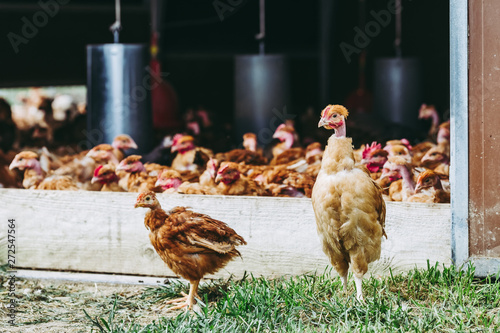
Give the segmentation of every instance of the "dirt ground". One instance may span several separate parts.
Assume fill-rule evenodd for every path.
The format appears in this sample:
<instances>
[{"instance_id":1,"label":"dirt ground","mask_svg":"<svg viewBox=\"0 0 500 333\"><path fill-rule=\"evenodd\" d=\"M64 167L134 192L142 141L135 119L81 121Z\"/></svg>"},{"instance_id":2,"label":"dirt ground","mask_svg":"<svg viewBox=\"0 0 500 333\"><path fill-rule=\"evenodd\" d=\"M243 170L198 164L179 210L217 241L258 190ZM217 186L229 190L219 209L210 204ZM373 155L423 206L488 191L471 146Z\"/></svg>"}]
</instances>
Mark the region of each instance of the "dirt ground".
<instances>
[{"instance_id":1,"label":"dirt ground","mask_svg":"<svg viewBox=\"0 0 500 333\"><path fill-rule=\"evenodd\" d=\"M132 285L93 283L77 283L64 281L46 280L18 279L15 284L15 293L17 300L17 312L14 326L9 325L8 310L6 306L10 301L7 276L1 275L0 301L2 305L0 309L2 320L0 324L0 332L41 332L45 333L52 332L56 333L67 332L90 332L92 324L85 314L84 310L93 318L99 317L107 320L116 298L117 302L115 321L123 320L129 322L133 321L140 324L148 324L162 316L172 316L178 314L156 309L162 302L158 302L157 293L151 292L151 287Z\"/></svg>"}]
</instances>

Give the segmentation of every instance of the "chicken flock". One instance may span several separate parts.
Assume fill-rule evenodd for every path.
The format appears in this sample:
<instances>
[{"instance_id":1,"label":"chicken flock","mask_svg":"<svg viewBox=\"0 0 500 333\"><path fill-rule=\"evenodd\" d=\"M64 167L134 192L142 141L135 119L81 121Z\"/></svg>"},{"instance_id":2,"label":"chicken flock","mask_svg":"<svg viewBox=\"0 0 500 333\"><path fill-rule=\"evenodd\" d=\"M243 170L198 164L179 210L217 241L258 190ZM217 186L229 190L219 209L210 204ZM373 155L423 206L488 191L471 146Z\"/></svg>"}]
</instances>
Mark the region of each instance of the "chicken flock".
<instances>
[{"instance_id":1,"label":"chicken flock","mask_svg":"<svg viewBox=\"0 0 500 333\"><path fill-rule=\"evenodd\" d=\"M310 197L320 168L324 152L321 142L313 142L305 147L300 146L297 133L292 123L287 122L276 127L273 137L277 143L266 151L257 145L257 136L253 133L248 133L243 136L242 148L218 153L197 145L196 140L192 135L181 133L164 138L161 148L172 156L170 160L155 163L154 152L146 155L126 155L126 150L138 148L132 137L125 134L117 136L111 144L100 144L88 150L73 154L60 155L45 148L23 151L14 155L13 151L0 154L0 187L23 187L29 189L74 190L136 192L146 191L191 194L299 197ZM436 203L449 203L449 172L450 122L439 123L439 117L435 107L423 104L419 113L420 118L433 120L427 140L413 145L405 138L379 143L366 144L353 151L356 164L365 166L371 177L380 187L385 201L400 201Z\"/></svg>"},{"instance_id":2,"label":"chicken flock","mask_svg":"<svg viewBox=\"0 0 500 333\"><path fill-rule=\"evenodd\" d=\"M126 155L128 150L138 148L133 138L126 134L119 135L109 144L100 144L90 149L75 154L59 155L45 148L20 151L14 156L9 152L0 154L0 177L3 187L23 187L27 189L52 190L138 192L135 207L149 208L143 221L150 232L150 240L157 253L173 272L191 281L189 295L166 303L175 305L169 309L192 309L196 302L199 281L207 274L214 273L240 254L235 247L247 244L245 240L225 223L183 207L175 207L167 212L161 208L155 193L300 197L311 197L319 237L324 251L346 287L349 266L353 270L358 299L363 300L362 279L368 268L368 264L380 258L382 236L387 237L384 229L386 208L385 201L399 201L437 203L449 203L449 156L450 122L440 123L434 107L423 104L419 113L420 118L433 120L427 140L413 145L406 139L390 140L383 144L374 142L353 150L352 139L346 136L347 109L339 105L329 105L322 112L318 126L334 132L324 150L321 142L313 142L301 148L293 123L287 122L278 126L272 136L278 142L267 150L258 146L256 133L245 133L242 148L218 153L196 145L196 140L191 134L181 133L165 138L159 147L144 157L136 154ZM162 163L163 159L154 157L162 156L165 149L172 155L169 163Z\"/></svg>"}]
</instances>

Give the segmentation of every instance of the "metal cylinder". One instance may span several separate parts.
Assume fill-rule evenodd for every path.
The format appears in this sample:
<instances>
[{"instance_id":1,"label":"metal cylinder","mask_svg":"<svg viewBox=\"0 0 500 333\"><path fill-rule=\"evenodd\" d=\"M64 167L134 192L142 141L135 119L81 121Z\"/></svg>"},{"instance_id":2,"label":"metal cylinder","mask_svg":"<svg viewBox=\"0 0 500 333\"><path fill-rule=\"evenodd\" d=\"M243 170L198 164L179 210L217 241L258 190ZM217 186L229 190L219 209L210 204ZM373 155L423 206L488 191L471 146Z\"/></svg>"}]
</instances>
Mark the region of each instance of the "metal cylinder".
<instances>
[{"instance_id":1,"label":"metal cylinder","mask_svg":"<svg viewBox=\"0 0 500 333\"><path fill-rule=\"evenodd\" d=\"M421 68L420 61L414 58L380 58L375 61L374 104L374 109L376 113L388 122L394 123L417 130L420 125L418 119L418 110L423 101Z\"/></svg>"},{"instance_id":2,"label":"metal cylinder","mask_svg":"<svg viewBox=\"0 0 500 333\"><path fill-rule=\"evenodd\" d=\"M119 134L129 134L137 144L139 148L136 152L140 154L148 152L152 147L152 117L150 91L158 83L155 78L150 72L148 64L149 56L147 46L139 44L102 44L100 45L87 45L87 139L91 147L100 143L111 143L114 137Z\"/></svg>"},{"instance_id":3,"label":"metal cylinder","mask_svg":"<svg viewBox=\"0 0 500 333\"><path fill-rule=\"evenodd\" d=\"M244 55L235 57L235 133L237 140L241 140L243 134L250 132L254 132L257 136L259 144L266 145L272 141L272 135L279 124L284 122L290 115L289 71L287 59L281 55Z\"/></svg>"}]
</instances>

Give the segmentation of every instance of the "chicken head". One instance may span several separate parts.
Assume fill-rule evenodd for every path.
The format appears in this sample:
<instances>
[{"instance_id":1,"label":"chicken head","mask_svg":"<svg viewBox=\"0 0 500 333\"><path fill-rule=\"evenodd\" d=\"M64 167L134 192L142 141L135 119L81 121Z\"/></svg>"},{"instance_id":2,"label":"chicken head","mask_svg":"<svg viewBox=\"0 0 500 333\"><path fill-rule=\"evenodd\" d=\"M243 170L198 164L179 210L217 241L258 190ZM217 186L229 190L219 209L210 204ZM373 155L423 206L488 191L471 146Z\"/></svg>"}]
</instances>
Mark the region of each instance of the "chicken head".
<instances>
[{"instance_id":1,"label":"chicken head","mask_svg":"<svg viewBox=\"0 0 500 333\"><path fill-rule=\"evenodd\" d=\"M94 172L94 175L91 181L92 184L98 182L102 184L113 182L118 180L118 178L115 173L115 168L112 164L108 164L106 165L101 165L96 168Z\"/></svg>"},{"instance_id":2,"label":"chicken head","mask_svg":"<svg viewBox=\"0 0 500 333\"><path fill-rule=\"evenodd\" d=\"M144 192L139 194L136 201L134 208L142 207L145 208L149 208L153 209L160 206L160 204L156 197L155 193L151 191L147 191L149 192Z\"/></svg>"},{"instance_id":3,"label":"chicken head","mask_svg":"<svg viewBox=\"0 0 500 333\"><path fill-rule=\"evenodd\" d=\"M14 157L14 158L9 166L10 171L11 170L15 168L22 170L27 169L31 169L37 166L38 162L38 156L36 153L29 151L24 151L19 153Z\"/></svg>"},{"instance_id":4,"label":"chicken head","mask_svg":"<svg viewBox=\"0 0 500 333\"><path fill-rule=\"evenodd\" d=\"M138 147L136 143L131 136L130 136L126 134L120 134L115 137L112 143L112 147L116 149L126 150L129 149L137 149Z\"/></svg>"},{"instance_id":5,"label":"chicken head","mask_svg":"<svg viewBox=\"0 0 500 333\"><path fill-rule=\"evenodd\" d=\"M321 113L321 117L317 127L323 127L326 129L334 129L336 137L346 137L345 122L348 115L348 111L344 106L340 105L328 105Z\"/></svg>"},{"instance_id":6,"label":"chicken head","mask_svg":"<svg viewBox=\"0 0 500 333\"><path fill-rule=\"evenodd\" d=\"M121 161L117 167L116 170L120 171L124 171L132 173L144 171L146 171L146 170L143 164L140 160L142 159L142 156L138 155L131 155Z\"/></svg>"},{"instance_id":7,"label":"chicken head","mask_svg":"<svg viewBox=\"0 0 500 333\"><path fill-rule=\"evenodd\" d=\"M182 181L181 176L179 172L175 170L173 170L165 169L161 171L155 184L156 187L160 186L164 191L169 189L172 188L177 189L182 183Z\"/></svg>"},{"instance_id":8,"label":"chicken head","mask_svg":"<svg viewBox=\"0 0 500 333\"><path fill-rule=\"evenodd\" d=\"M218 169L216 180L215 178L216 183L222 182L227 185L233 183L239 179L241 175L238 169L238 165L236 163L232 162L223 162L220 166L219 171Z\"/></svg>"}]
</instances>

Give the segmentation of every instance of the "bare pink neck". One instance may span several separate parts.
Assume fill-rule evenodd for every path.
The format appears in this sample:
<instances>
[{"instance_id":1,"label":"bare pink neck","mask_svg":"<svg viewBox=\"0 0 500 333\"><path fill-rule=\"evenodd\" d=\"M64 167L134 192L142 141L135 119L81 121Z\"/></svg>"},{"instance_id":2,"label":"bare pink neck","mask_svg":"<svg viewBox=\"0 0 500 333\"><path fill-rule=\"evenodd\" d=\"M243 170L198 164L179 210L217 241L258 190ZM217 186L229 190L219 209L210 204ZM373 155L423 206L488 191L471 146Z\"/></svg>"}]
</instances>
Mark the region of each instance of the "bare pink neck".
<instances>
[{"instance_id":1,"label":"bare pink neck","mask_svg":"<svg viewBox=\"0 0 500 333\"><path fill-rule=\"evenodd\" d=\"M335 129L335 137L342 138L342 137L346 137L346 129L345 122L343 122L339 127Z\"/></svg>"},{"instance_id":2,"label":"bare pink neck","mask_svg":"<svg viewBox=\"0 0 500 333\"><path fill-rule=\"evenodd\" d=\"M29 169L31 169L35 171L38 175L43 175L43 170L42 172L41 164L38 160L34 159L31 161L30 162Z\"/></svg>"},{"instance_id":3,"label":"bare pink neck","mask_svg":"<svg viewBox=\"0 0 500 333\"><path fill-rule=\"evenodd\" d=\"M415 191L415 184L411 175L411 173L407 166L402 166L399 171L402 177L404 186L406 186L407 189L413 192Z\"/></svg>"}]
</instances>

